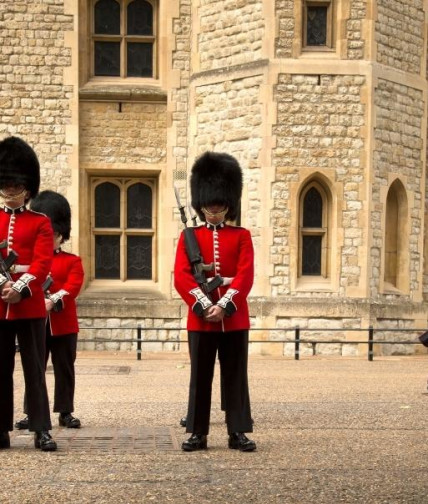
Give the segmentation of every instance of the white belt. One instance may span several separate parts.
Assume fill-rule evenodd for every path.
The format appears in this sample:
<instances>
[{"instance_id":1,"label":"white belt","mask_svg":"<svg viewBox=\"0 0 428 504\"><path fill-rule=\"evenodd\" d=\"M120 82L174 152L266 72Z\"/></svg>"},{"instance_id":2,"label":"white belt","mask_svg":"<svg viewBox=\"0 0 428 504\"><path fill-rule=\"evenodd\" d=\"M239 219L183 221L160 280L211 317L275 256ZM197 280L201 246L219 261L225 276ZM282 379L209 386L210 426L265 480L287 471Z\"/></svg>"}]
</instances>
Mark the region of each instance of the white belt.
<instances>
[{"instance_id":1,"label":"white belt","mask_svg":"<svg viewBox=\"0 0 428 504\"><path fill-rule=\"evenodd\" d=\"M12 273L24 273L29 271L30 266L28 265L17 265L13 264L9 269L9 272Z\"/></svg>"}]
</instances>

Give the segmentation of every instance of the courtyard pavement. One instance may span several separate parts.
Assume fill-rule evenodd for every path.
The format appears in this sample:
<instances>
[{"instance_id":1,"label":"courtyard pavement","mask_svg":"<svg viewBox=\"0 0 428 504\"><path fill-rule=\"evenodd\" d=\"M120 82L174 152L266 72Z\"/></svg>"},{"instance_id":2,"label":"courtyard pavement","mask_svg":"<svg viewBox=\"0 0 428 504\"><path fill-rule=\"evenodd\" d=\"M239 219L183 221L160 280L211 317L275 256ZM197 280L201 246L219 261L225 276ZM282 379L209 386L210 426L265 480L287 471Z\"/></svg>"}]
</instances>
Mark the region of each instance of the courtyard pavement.
<instances>
[{"instance_id":1,"label":"courtyard pavement","mask_svg":"<svg viewBox=\"0 0 428 504\"><path fill-rule=\"evenodd\" d=\"M376 358L374 362L355 358L327 358L313 357L296 361L285 358L251 356L249 370L254 432L251 436L257 443L257 452L241 453L228 449L224 416L219 407L219 370L217 366L214 385L209 450L187 454L180 450L180 444L187 436L178 421L186 410L189 364L186 353L146 354L138 362L135 353L79 352L77 363L76 415L83 421L81 430L58 428L57 416L53 416L53 435L60 446L56 453L43 453L34 449L29 431L13 431L11 449L0 451L0 502L10 504L79 503L195 503L199 504L248 503L329 503L428 503L428 397L425 393L428 374L428 356ZM16 420L22 417L23 378L18 355L15 376ZM48 387L52 397L53 374L48 370Z\"/></svg>"}]
</instances>

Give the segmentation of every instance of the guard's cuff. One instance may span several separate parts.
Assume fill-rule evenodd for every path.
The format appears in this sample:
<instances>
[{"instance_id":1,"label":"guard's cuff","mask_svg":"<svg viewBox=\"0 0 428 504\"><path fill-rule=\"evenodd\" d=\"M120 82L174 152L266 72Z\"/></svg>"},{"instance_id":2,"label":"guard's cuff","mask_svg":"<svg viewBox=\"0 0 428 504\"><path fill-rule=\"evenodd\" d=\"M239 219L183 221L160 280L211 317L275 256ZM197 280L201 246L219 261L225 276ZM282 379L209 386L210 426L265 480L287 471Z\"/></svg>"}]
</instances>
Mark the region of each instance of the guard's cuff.
<instances>
[{"instance_id":1,"label":"guard's cuff","mask_svg":"<svg viewBox=\"0 0 428 504\"><path fill-rule=\"evenodd\" d=\"M189 292L195 297L196 301L192 307L192 311L198 316L202 316L205 309L213 305L211 301L202 290L200 287L193 289Z\"/></svg>"},{"instance_id":2,"label":"guard's cuff","mask_svg":"<svg viewBox=\"0 0 428 504\"><path fill-rule=\"evenodd\" d=\"M36 277L28 273L24 273L12 286L12 288L16 291L21 294L21 299L27 298L32 296L32 292L29 285L31 281L35 280Z\"/></svg>"},{"instance_id":3,"label":"guard's cuff","mask_svg":"<svg viewBox=\"0 0 428 504\"><path fill-rule=\"evenodd\" d=\"M63 298L70 293L65 290L62 289L53 294L49 294L47 297L53 302L53 311L57 312L61 311L64 307L64 302Z\"/></svg>"},{"instance_id":4,"label":"guard's cuff","mask_svg":"<svg viewBox=\"0 0 428 504\"><path fill-rule=\"evenodd\" d=\"M8 280L8 279L5 275L1 274L0 275L0 287L4 285Z\"/></svg>"},{"instance_id":5,"label":"guard's cuff","mask_svg":"<svg viewBox=\"0 0 428 504\"><path fill-rule=\"evenodd\" d=\"M217 305L224 309L225 311L226 316L230 316L234 314L237 310L237 308L235 304L232 299L238 292L237 290L231 288L229 289L228 289L226 293L217 303Z\"/></svg>"}]
</instances>

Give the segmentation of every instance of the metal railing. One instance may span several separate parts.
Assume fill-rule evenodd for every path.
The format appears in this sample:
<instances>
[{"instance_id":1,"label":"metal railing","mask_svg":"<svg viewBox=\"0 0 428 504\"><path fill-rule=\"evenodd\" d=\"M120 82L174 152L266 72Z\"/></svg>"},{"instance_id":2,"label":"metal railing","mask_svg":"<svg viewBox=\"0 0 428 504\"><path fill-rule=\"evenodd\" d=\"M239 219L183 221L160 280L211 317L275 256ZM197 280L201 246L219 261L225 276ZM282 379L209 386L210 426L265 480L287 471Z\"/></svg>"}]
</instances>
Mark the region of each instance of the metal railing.
<instances>
[{"instance_id":1,"label":"metal railing","mask_svg":"<svg viewBox=\"0 0 428 504\"><path fill-rule=\"evenodd\" d=\"M374 361L374 345L422 345L418 338L414 340L375 340L375 333L395 333L393 332L420 334L428 329L413 329L375 328L371 325L367 328L303 328L299 327L281 328L250 328L250 333L260 331L265 332L286 333L293 332L295 338L279 339L265 339L259 340L250 338L249 344L285 344L289 343L294 344L294 359L299 361L301 353L301 344L311 344L313 348L313 355L316 355L316 344L349 344L367 345L367 355L368 361ZM94 342L95 343L136 343L137 360L141 360L143 343L175 344L187 343L188 339L180 339L179 335L172 339L153 339L143 338L143 333L160 331L165 332L174 331L180 333L187 330L179 327L142 327L140 324L135 327L81 327L80 331L97 330L112 331L129 330L136 331L136 338L81 338L78 343L82 344ZM302 338L302 332L333 332L348 333L350 332L367 333L367 339L350 340L344 339L315 339L311 338L307 339Z\"/></svg>"}]
</instances>

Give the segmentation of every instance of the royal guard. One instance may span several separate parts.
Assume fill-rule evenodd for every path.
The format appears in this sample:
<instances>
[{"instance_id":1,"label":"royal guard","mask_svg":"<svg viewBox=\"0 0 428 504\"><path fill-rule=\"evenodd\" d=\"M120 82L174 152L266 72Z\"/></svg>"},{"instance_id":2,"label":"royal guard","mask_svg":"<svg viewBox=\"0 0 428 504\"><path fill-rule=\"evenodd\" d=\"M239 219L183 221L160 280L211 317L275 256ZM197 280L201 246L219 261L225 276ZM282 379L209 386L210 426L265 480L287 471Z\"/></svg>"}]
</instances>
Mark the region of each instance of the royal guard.
<instances>
[{"instance_id":1,"label":"royal guard","mask_svg":"<svg viewBox=\"0 0 428 504\"><path fill-rule=\"evenodd\" d=\"M75 365L79 326L77 317L76 300L82 286L84 278L84 273L80 257L62 250L60 246L70 238L71 224L71 211L70 206L66 198L57 192L47 190L40 193L31 203L31 210L44 214L50 218L54 232L53 259L49 277L53 280L45 295L45 300L48 317L46 325L46 346L45 369L50 354L54 372L55 382L53 411L59 413L59 425L69 428L80 428L81 424L80 420L72 415L74 410L75 374ZM29 420L28 416L14 424L17 429L27 429ZM24 412L28 413L27 403L24 399Z\"/></svg>"},{"instance_id":2,"label":"royal guard","mask_svg":"<svg viewBox=\"0 0 428 504\"><path fill-rule=\"evenodd\" d=\"M250 451L256 450L256 443L246 437L245 433L252 432L252 425L247 373L248 355L248 333L250 325L247 298L253 284L254 270L254 254L250 232L244 228L225 224L237 218L242 190L242 172L237 160L228 154L208 152L197 159L193 166L190 180L192 205L204 224L195 228L186 228L181 235L177 247L174 271L174 283L178 292L188 306L187 326L190 349L191 373L186 431L193 435L181 445L184 451L207 449L213 376L217 350L224 384L224 402L229 439L228 448Z\"/></svg>"},{"instance_id":3,"label":"royal guard","mask_svg":"<svg viewBox=\"0 0 428 504\"><path fill-rule=\"evenodd\" d=\"M9 431L13 430L13 375L15 360L15 342L17 337L19 346L28 400L28 429L35 432L34 441L35 447L45 451L54 451L58 447L49 432L51 428L50 412L45 377L45 329L46 311L44 294L42 286L50 270L52 259L53 230L50 221L46 216L27 209L27 202L36 196L39 190L40 176L39 162L33 149L21 139L16 137L9 137L0 142L0 196L4 202L0 209L0 387L0 449L10 448Z\"/></svg>"}]
</instances>

